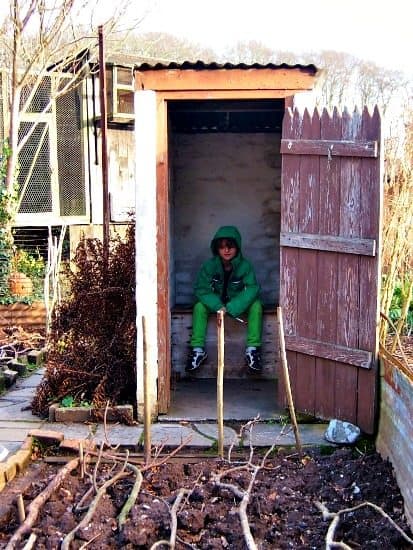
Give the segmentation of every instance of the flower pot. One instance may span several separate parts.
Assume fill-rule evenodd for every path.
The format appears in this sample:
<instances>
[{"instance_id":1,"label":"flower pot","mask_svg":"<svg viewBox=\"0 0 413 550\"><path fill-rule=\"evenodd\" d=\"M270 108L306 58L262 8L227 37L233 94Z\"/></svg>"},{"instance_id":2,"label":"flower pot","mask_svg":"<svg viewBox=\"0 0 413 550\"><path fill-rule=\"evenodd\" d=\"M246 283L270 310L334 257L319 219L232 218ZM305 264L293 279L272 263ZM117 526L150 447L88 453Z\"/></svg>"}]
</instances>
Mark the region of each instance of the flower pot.
<instances>
[{"instance_id":1,"label":"flower pot","mask_svg":"<svg viewBox=\"0 0 413 550\"><path fill-rule=\"evenodd\" d=\"M24 274L19 272L14 272L10 274L8 281L9 289L11 294L15 296L19 296L23 297L31 295L33 291L33 284L30 278Z\"/></svg>"}]
</instances>

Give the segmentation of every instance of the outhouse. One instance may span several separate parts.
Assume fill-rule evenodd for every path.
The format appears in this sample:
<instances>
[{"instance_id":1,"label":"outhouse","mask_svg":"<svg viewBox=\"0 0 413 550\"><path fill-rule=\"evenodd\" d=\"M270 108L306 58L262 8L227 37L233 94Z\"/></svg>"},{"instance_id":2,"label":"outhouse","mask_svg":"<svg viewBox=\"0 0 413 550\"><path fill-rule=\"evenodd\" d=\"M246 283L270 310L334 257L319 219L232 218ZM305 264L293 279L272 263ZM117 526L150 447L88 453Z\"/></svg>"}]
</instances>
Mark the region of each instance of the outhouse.
<instances>
[{"instance_id":1,"label":"outhouse","mask_svg":"<svg viewBox=\"0 0 413 550\"><path fill-rule=\"evenodd\" d=\"M191 324L192 286L201 262L210 255L209 244L216 229L222 225L236 225L243 236L243 252L256 267L264 304L263 373L260 377L279 405L285 402L283 382L279 372L276 306L282 306L288 362L296 409L321 418L338 418L356 423L369 434L375 430L378 374L377 370L380 212L381 204L380 117L377 109L342 113L294 108L298 96L313 89L319 71L313 66L184 63L141 65L134 68L135 99L137 324L138 330L137 377L138 410L142 413L144 354L148 368L148 387L154 416L168 414L172 392L186 379L184 369ZM227 387L246 376L242 355L244 327L227 317L225 375ZM209 360L191 382L191 391L196 393L205 379L216 377L216 338L213 318L208 333ZM144 346L141 318L146 325Z\"/></svg>"}]
</instances>

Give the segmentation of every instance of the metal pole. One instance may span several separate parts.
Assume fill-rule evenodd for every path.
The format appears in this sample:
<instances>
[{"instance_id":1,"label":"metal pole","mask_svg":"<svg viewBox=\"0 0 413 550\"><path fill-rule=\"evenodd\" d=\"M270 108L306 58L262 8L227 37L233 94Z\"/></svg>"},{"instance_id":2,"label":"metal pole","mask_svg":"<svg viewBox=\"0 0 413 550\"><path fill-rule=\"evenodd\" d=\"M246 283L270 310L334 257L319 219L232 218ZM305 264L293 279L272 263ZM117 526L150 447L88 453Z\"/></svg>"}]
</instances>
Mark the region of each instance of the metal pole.
<instances>
[{"instance_id":1,"label":"metal pole","mask_svg":"<svg viewBox=\"0 0 413 550\"><path fill-rule=\"evenodd\" d=\"M101 135L101 152L103 203L103 259L106 274L109 255L109 222L110 218L109 205L108 168L107 145L107 104L106 81L105 58L105 53L103 31L103 27L101 24L98 28L99 56L99 71L100 93L100 111L101 115L100 119Z\"/></svg>"},{"instance_id":2,"label":"metal pole","mask_svg":"<svg viewBox=\"0 0 413 550\"><path fill-rule=\"evenodd\" d=\"M282 310L279 305L277 308L277 314L279 329L280 348L281 360L283 370L284 380L291 419L295 436L297 450L300 456L302 455L302 447L295 412L290 382L286 353L284 333L283 322Z\"/></svg>"},{"instance_id":3,"label":"metal pole","mask_svg":"<svg viewBox=\"0 0 413 550\"><path fill-rule=\"evenodd\" d=\"M224 429L223 418L224 414L223 397L224 364L224 312L218 310L217 315L217 330L218 352L217 381L217 416L218 438L218 453L221 458L223 458L224 448Z\"/></svg>"}]
</instances>

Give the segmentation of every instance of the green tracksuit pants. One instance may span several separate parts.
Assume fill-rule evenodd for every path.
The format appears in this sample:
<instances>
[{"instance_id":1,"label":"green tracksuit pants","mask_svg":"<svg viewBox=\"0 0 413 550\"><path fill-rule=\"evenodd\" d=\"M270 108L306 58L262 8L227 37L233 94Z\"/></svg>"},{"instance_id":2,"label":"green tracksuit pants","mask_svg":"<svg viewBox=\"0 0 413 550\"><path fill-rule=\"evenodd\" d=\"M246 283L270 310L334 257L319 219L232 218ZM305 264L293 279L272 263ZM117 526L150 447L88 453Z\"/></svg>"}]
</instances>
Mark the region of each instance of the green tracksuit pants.
<instances>
[{"instance_id":1,"label":"green tracksuit pants","mask_svg":"<svg viewBox=\"0 0 413 550\"><path fill-rule=\"evenodd\" d=\"M247 314L247 326L246 345L250 346L261 347L262 329L262 303L257 298L251 305L246 312ZM194 306L192 320L192 337L190 343L191 347L205 347L205 339L208 320L208 316L213 312L203 304L201 302L197 302Z\"/></svg>"}]
</instances>

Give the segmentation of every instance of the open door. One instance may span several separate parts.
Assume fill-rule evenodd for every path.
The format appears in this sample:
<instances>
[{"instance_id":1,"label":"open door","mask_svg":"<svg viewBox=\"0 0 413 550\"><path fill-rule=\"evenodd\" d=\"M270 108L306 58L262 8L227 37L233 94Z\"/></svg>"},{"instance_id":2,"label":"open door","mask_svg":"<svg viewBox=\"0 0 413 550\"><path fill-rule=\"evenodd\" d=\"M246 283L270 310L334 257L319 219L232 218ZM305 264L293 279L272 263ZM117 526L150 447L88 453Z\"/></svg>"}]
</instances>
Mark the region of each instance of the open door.
<instances>
[{"instance_id":1,"label":"open door","mask_svg":"<svg viewBox=\"0 0 413 550\"><path fill-rule=\"evenodd\" d=\"M288 108L284 116L281 149L282 157L281 261L280 303L283 309L287 352L293 393L297 409L325 419L337 418L355 423L368 434L375 430L378 373L377 350L378 345L379 245L381 199L380 142L380 117L377 109L371 114L367 111L341 114L336 110L331 114L324 109L321 117L316 109L312 115L306 110L303 115ZM284 386L280 384L280 403L285 398Z\"/></svg>"}]
</instances>

